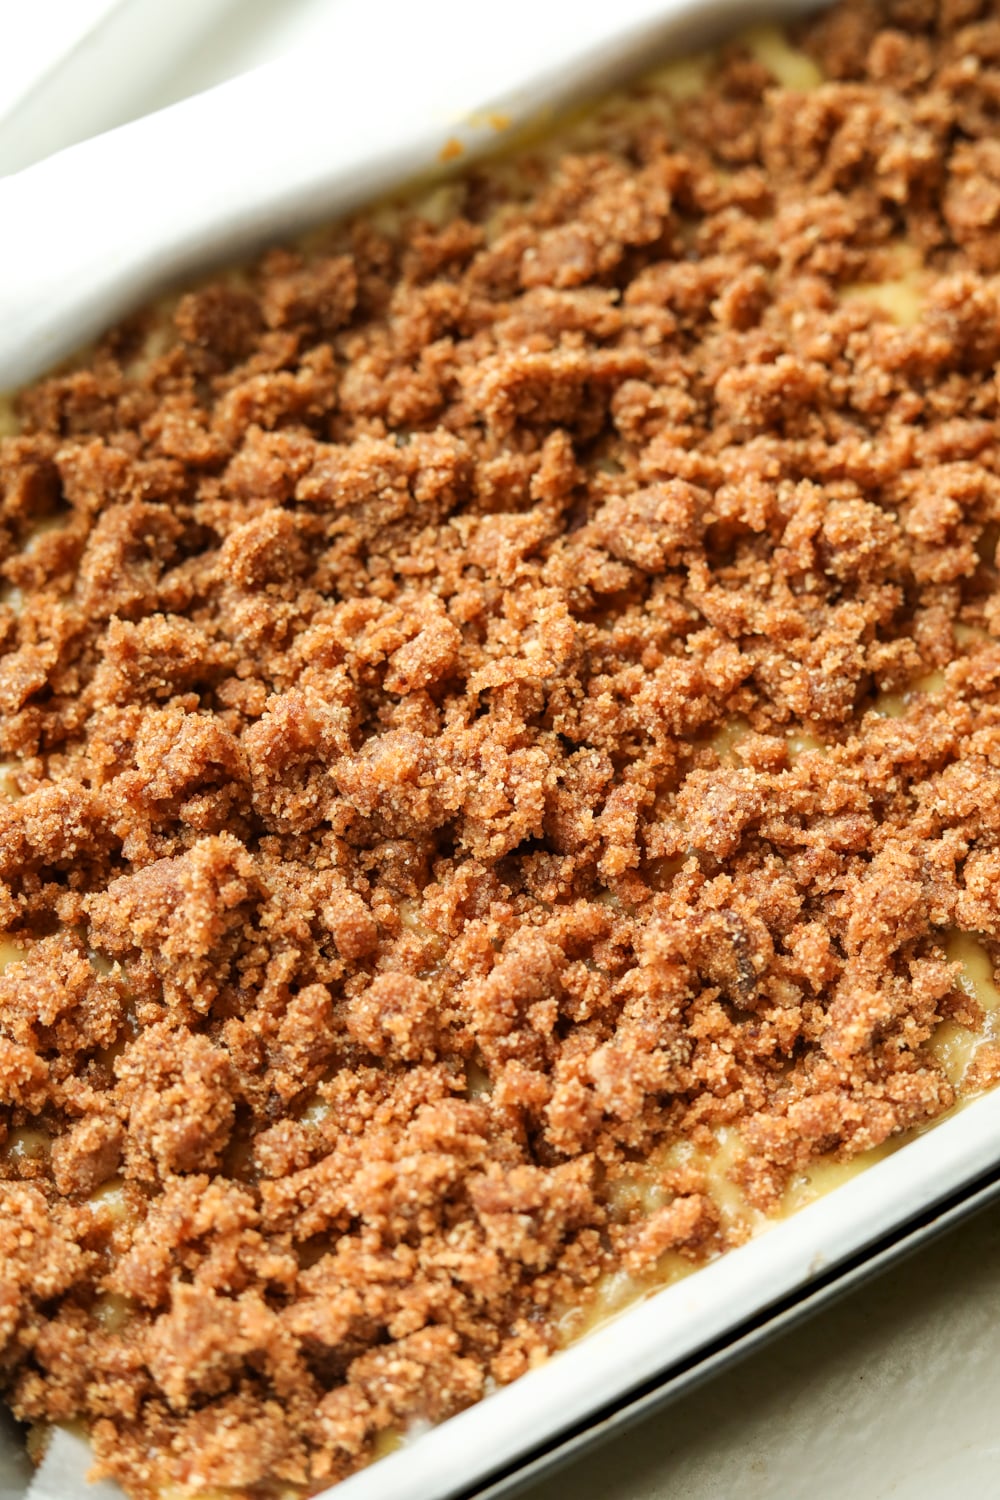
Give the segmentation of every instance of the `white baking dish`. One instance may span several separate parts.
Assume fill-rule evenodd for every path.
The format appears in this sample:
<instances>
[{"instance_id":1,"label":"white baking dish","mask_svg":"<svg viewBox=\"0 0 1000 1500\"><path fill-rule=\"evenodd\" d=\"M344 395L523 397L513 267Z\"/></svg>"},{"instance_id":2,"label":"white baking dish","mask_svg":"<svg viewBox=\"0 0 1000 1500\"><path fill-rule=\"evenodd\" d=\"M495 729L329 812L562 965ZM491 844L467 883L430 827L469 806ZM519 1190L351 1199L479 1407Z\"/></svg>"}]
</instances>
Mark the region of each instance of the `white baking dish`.
<instances>
[{"instance_id":1,"label":"white baking dish","mask_svg":"<svg viewBox=\"0 0 1000 1500\"><path fill-rule=\"evenodd\" d=\"M0 393L35 378L160 288L206 264L225 262L441 169L442 157L465 160L492 148L525 125L537 129L560 107L651 65L658 53L705 44L736 25L817 8L823 0L616 0L578 0L569 26L561 0L510 0L489 10L451 0L428 0L419 6L371 4L371 0L335 0L318 44L134 123L84 142L0 181Z\"/></svg>"},{"instance_id":2,"label":"white baking dish","mask_svg":"<svg viewBox=\"0 0 1000 1500\"><path fill-rule=\"evenodd\" d=\"M860 1256L918 1214L974 1185L1000 1162L1000 1093L973 1103L847 1184L687 1279L650 1297L532 1373L335 1488L336 1500L439 1500L470 1495L529 1456L657 1381L774 1305L803 1294L839 1265ZM235 214L232 195L221 191L213 213L200 198L178 225L166 257L155 243L155 224L144 220L134 227L150 253L135 260L132 279L102 293L106 300L84 309L90 325L164 277L238 248L240 233L259 239L267 222L280 233L356 203L368 192L392 187L433 164L442 142L460 127L453 114L427 107L418 56L410 60L411 97L393 96L394 130L412 127L416 100L423 126L397 136L395 149L388 149L386 120L362 119L337 156L306 163L293 186L271 167L261 172L252 202ZM595 88L619 78L627 67L654 62L654 43L677 39L677 8L663 0L659 25L654 2L622 10L617 40L600 59L591 46L574 52L575 70L559 74L545 49L523 58L523 89L480 94L481 106L522 120L537 111L544 96L564 100L581 86ZM23 1457L11 1432L0 1430L0 1500L14 1500L25 1493ZM747 18L747 6L696 7L699 32ZM170 135L165 114L149 136L122 134L116 148L137 157L144 140L161 148ZM50 1471L31 1493L67 1499L79 1492L72 1476L63 1479ZM3 274L3 297L16 293L19 250L8 241ZM226 116L222 92L200 102L202 128ZM100 157L72 154L83 170ZM69 172L70 154L47 169ZM357 25L372 25L367 21L356 6ZM103 1485L94 1498L118 1491Z\"/></svg>"}]
</instances>

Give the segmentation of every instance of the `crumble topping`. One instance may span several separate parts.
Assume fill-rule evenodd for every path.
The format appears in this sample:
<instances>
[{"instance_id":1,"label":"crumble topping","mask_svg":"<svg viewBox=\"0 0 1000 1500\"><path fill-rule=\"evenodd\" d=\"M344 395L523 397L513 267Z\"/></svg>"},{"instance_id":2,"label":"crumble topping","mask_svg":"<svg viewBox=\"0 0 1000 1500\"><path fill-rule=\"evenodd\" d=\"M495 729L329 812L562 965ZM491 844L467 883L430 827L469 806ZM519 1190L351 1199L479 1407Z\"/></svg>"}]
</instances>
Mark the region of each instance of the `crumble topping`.
<instances>
[{"instance_id":1,"label":"crumble topping","mask_svg":"<svg viewBox=\"0 0 1000 1500\"><path fill-rule=\"evenodd\" d=\"M303 253L288 249L114 330L78 367L21 393L18 433L0 439L0 926L0 1370L8 1402L24 1422L84 1421L99 1461L136 1498L217 1490L250 1500L321 1487L360 1466L415 1421L439 1421L544 1359L613 1273L653 1286L670 1256L695 1264L740 1241L813 1165L878 1149L1000 1077L990 1015L1000 937L1000 467L997 366L1000 349L1000 24L980 0L845 0L787 45L728 47L694 90L641 82L554 142L467 172L432 200L358 216Z\"/></svg>"}]
</instances>

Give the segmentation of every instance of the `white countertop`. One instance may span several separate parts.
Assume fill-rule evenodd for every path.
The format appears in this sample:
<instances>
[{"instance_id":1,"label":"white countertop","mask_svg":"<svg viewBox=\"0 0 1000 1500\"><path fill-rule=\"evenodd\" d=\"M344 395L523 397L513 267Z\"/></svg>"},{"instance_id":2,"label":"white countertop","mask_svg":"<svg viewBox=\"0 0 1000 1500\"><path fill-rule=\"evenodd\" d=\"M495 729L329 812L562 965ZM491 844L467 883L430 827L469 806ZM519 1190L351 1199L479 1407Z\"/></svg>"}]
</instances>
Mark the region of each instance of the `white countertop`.
<instances>
[{"instance_id":1,"label":"white countertop","mask_svg":"<svg viewBox=\"0 0 1000 1500\"><path fill-rule=\"evenodd\" d=\"M995 1411L1000 1354L1000 1206L995 1206L873 1282L603 1447L523 1493L534 1500L800 1500L915 1500L1000 1494L1000 1430ZM160 107L315 38L334 0L168 0L191 15L186 37L91 115L92 129ZM6 16L0 66L0 124L29 81L44 75L45 39L59 29L77 31L109 8L109 0L35 0ZM33 144L26 134L18 146L30 156ZM50 131L61 126L48 108ZM141 0L151 15L158 0Z\"/></svg>"}]
</instances>

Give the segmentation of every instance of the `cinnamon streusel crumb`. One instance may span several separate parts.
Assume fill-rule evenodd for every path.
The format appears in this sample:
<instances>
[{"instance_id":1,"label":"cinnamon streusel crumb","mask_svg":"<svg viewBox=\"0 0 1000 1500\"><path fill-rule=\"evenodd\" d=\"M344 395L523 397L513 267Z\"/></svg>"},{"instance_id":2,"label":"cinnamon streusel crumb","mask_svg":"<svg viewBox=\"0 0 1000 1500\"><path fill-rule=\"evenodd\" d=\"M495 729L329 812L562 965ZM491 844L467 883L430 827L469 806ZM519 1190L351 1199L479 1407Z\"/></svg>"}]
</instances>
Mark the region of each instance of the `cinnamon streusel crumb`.
<instances>
[{"instance_id":1,"label":"cinnamon streusel crumb","mask_svg":"<svg viewBox=\"0 0 1000 1500\"><path fill-rule=\"evenodd\" d=\"M800 38L828 82L781 87L758 50L732 45L688 98L641 83L556 144L468 172L448 190L449 212L360 215L307 254L283 250L178 302L117 329L77 367L21 394L19 434L0 440L0 748L15 795L0 804L0 924L15 947L0 980L0 1359L7 1399L24 1422L85 1421L103 1471L143 1498L170 1484L263 1498L275 1483L315 1490L366 1462L380 1434L448 1416L541 1360L611 1269L653 1279L665 1253L700 1262L738 1239L699 1164L723 1128L739 1143L730 1173L752 1209L774 1213L790 1178L831 1153L847 1159L943 1113L957 1094L933 1041L942 1022L973 1034L985 1018L947 943L959 931L1000 952L1000 466L997 365L1000 349L1000 22L980 0L845 0ZM995 1040L971 1064L969 1090L1000 1074ZM624 1190L639 1169L653 1175L653 1199Z\"/></svg>"}]
</instances>

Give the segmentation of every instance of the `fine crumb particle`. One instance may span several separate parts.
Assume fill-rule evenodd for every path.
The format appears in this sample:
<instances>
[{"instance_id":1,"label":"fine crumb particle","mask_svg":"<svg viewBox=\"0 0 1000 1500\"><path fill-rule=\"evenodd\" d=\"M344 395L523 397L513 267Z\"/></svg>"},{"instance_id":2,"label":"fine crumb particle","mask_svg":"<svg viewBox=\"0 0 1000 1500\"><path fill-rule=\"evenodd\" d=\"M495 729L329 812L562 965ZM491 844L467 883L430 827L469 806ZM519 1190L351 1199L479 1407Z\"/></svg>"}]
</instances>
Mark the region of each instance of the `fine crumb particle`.
<instances>
[{"instance_id":1,"label":"fine crumb particle","mask_svg":"<svg viewBox=\"0 0 1000 1500\"><path fill-rule=\"evenodd\" d=\"M82 1423L98 1462L136 1500L176 1494L252 1499L317 1491L546 1359L574 1316L737 1244L801 1182L889 1143L1000 1078L992 1008L1000 940L1000 462L997 367L1000 350L1000 24L981 0L845 0L787 41L771 31L620 95L558 138L335 228L120 326L75 368L23 391L0 446L0 1368L6 1400L25 1424Z\"/></svg>"}]
</instances>

